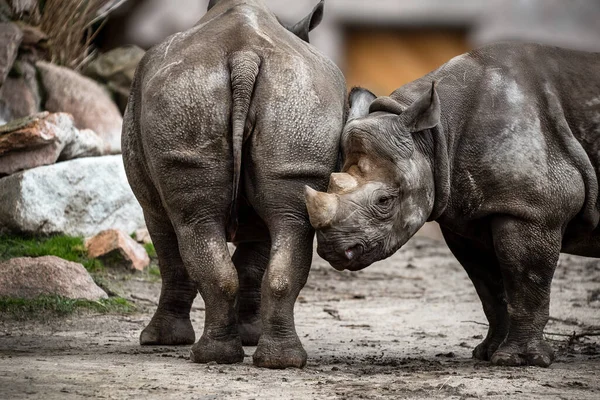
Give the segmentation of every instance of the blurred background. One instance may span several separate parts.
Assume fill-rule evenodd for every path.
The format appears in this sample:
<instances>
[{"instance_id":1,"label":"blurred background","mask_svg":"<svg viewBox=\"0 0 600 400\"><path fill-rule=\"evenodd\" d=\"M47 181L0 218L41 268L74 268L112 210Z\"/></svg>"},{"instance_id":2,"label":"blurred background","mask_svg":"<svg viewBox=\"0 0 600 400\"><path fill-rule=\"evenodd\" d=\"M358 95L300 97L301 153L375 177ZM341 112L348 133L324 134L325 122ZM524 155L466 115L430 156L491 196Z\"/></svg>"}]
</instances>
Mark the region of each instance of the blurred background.
<instances>
[{"instance_id":1,"label":"blurred background","mask_svg":"<svg viewBox=\"0 0 600 400\"><path fill-rule=\"evenodd\" d=\"M387 95L403 84L418 78L436 68L453 57L480 45L501 40L524 40L600 52L600 0L388 0L325 0L325 17L321 25L311 33L311 42L339 65L346 75L349 86L358 85L366 86L379 95ZM98 38L98 44L105 50L125 44L136 44L143 48L147 48L161 41L170 34L190 28L205 12L209 0L128 0L114 12ZM296 22L311 10L318 0L265 0L271 9L284 21Z\"/></svg>"}]
</instances>

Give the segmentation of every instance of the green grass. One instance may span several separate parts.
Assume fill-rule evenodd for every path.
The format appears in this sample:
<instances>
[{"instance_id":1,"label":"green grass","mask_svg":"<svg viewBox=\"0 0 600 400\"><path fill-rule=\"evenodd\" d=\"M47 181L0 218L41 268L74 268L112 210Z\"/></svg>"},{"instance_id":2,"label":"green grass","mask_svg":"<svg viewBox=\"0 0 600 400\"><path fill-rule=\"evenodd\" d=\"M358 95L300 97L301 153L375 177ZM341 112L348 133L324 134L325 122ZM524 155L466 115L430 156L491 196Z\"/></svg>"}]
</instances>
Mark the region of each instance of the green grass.
<instances>
[{"instance_id":1,"label":"green grass","mask_svg":"<svg viewBox=\"0 0 600 400\"><path fill-rule=\"evenodd\" d=\"M37 318L41 316L65 316L78 311L91 311L101 313L117 313L126 314L135 311L135 306L123 298L115 297L95 301L70 299L58 296L42 296L35 299L20 299L0 297L0 315L6 315L21 320Z\"/></svg>"},{"instance_id":2,"label":"green grass","mask_svg":"<svg viewBox=\"0 0 600 400\"><path fill-rule=\"evenodd\" d=\"M152 243L148 243L143 245L149 257L153 259L157 258L157 254L154 246Z\"/></svg>"},{"instance_id":3,"label":"green grass","mask_svg":"<svg viewBox=\"0 0 600 400\"><path fill-rule=\"evenodd\" d=\"M156 265L151 265L148 269L148 274L151 276L160 278L160 270L158 266Z\"/></svg>"},{"instance_id":4,"label":"green grass","mask_svg":"<svg viewBox=\"0 0 600 400\"><path fill-rule=\"evenodd\" d=\"M89 272L98 272L104 269L104 265L100 260L88 258L83 239L81 238L64 236L54 236L38 238L27 238L10 235L0 235L0 260L5 260L18 257L30 257L55 256L69 261L81 263Z\"/></svg>"}]
</instances>

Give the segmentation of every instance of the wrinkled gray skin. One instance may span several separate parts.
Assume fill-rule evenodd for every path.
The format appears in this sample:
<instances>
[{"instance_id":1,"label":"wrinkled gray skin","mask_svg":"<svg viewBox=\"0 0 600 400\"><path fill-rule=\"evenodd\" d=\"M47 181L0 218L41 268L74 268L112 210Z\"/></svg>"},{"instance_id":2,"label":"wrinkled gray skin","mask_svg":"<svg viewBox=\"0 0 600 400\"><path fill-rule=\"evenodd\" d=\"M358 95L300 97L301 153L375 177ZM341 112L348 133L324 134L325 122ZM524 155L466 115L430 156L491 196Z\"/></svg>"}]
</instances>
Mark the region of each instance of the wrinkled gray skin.
<instances>
[{"instance_id":1,"label":"wrinkled gray skin","mask_svg":"<svg viewBox=\"0 0 600 400\"><path fill-rule=\"evenodd\" d=\"M358 270L392 255L428 220L438 220L448 245L471 279L482 302L489 324L488 336L474 351L474 357L500 365L524 365L549 366L554 358L553 350L543 339L543 330L548 320L551 282L560 252L600 258L600 234L598 228L598 176L600 164L600 55L529 44L498 44L479 49L453 59L434 72L395 91L391 96L377 99L363 88L351 92L351 118L344 131L342 142L345 158L344 173L332 175L328 194L306 188L306 199L311 221L318 230L318 252L337 269Z\"/></svg>"},{"instance_id":2,"label":"wrinkled gray skin","mask_svg":"<svg viewBox=\"0 0 600 400\"><path fill-rule=\"evenodd\" d=\"M345 81L337 67L303 40L322 18L323 2L305 19L287 31L260 0L223 0L211 2L208 13L189 31L174 35L148 52L138 67L124 120L123 153L128 179L144 211L146 222L157 251L163 284L158 309L139 339L143 345L173 345L194 343L195 336L188 313L198 290L206 303L204 334L192 348L191 359L196 362L237 363L244 359L242 344L258 345L253 362L260 367L280 368L305 366L306 354L295 331L293 312L294 303L307 278L311 262L314 231L310 225L301 190L307 184L325 189L329 175L336 166L340 139L345 117ZM235 254L230 257L226 241L237 243Z\"/></svg>"}]
</instances>

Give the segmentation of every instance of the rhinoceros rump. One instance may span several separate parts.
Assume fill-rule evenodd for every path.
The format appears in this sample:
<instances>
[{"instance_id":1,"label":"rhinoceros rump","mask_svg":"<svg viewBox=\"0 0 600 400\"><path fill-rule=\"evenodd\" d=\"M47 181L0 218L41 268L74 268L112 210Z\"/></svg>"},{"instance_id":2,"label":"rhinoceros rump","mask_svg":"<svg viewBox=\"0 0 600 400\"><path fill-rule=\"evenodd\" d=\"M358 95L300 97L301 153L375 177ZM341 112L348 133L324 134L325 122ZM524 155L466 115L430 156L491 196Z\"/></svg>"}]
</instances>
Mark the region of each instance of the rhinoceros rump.
<instances>
[{"instance_id":1,"label":"rhinoceros rump","mask_svg":"<svg viewBox=\"0 0 600 400\"><path fill-rule=\"evenodd\" d=\"M148 52L138 67L124 121L123 152L129 182L144 211L146 222L158 255L163 284L158 310L140 337L141 344L192 344L196 338L188 315L198 289L206 304L205 328L201 338L192 348L191 359L196 362L235 363L244 359L242 344L258 345L254 358L255 365L272 368L301 367L306 363L306 354L295 331L293 313L294 303L307 278L311 262L313 233L302 196L303 185L309 184L324 190L329 176L336 166L340 137L344 124L345 82L338 68L304 41L323 16L322 1L307 18L287 30L260 0L211 0L208 13L189 31L176 34ZM235 254L230 257L226 241L237 243Z\"/></svg>"},{"instance_id":2,"label":"rhinoceros rump","mask_svg":"<svg viewBox=\"0 0 600 400\"><path fill-rule=\"evenodd\" d=\"M600 55L530 44L496 44L457 57L430 74L399 89L387 97L377 98L365 90L354 90L350 96L352 120L347 124L342 137L345 181L355 180L357 184L350 191L334 183L327 194L306 188L306 199L311 222L317 230L318 252L336 268L357 270L392 255L428 220L438 221L448 245L473 282L489 322L488 336L474 351L474 357L500 365L550 365L554 357L552 349L543 339L543 330L548 320L551 282L560 252L596 257L600 256L598 177L600 161Z\"/></svg>"}]
</instances>

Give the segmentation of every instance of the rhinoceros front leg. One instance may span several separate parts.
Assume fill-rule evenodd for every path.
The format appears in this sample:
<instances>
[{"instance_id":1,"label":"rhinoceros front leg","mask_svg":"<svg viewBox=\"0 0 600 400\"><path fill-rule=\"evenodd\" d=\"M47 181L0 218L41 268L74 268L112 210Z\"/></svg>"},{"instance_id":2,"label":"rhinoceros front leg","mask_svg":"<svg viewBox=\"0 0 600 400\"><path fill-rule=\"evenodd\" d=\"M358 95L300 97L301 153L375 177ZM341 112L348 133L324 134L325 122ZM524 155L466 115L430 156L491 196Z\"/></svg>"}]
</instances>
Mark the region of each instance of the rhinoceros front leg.
<instances>
[{"instance_id":1,"label":"rhinoceros front leg","mask_svg":"<svg viewBox=\"0 0 600 400\"><path fill-rule=\"evenodd\" d=\"M192 304L197 294L197 288L188 275L180 256L177 238L171 224L161 206L154 210L145 209L145 218L158 258L162 284L158 307L150 323L142 332L140 336L140 344L145 345L176 345L193 344L195 340L195 334L190 319L190 312Z\"/></svg>"},{"instance_id":2,"label":"rhinoceros front leg","mask_svg":"<svg viewBox=\"0 0 600 400\"><path fill-rule=\"evenodd\" d=\"M489 324L487 336L473 351L473 358L489 361L493 354L504 340L508 332L508 317L502 275L494 251L481 248L480 244L455 234L442 227L442 231L447 244L454 255L464 268L472 282L482 303L484 312Z\"/></svg>"},{"instance_id":3,"label":"rhinoceros front leg","mask_svg":"<svg viewBox=\"0 0 600 400\"><path fill-rule=\"evenodd\" d=\"M261 282L269 261L269 256L271 248L270 241L266 241L242 243L238 244L232 259L237 269L240 287L238 306L238 326L241 339L243 345L252 346L257 346L262 330L262 322L260 316L261 290Z\"/></svg>"},{"instance_id":4,"label":"rhinoceros front leg","mask_svg":"<svg viewBox=\"0 0 600 400\"><path fill-rule=\"evenodd\" d=\"M306 363L307 355L296 333L294 321L294 305L300 291L306 283L310 269L312 258L312 243L314 233L310 227L309 223L302 218L292 218L288 220L283 217L277 220L276 226L270 226L272 244L270 260L262 282L262 297L261 312L263 331L253 358L255 365L268 368L284 368L291 367L302 368Z\"/></svg>"},{"instance_id":5,"label":"rhinoceros front leg","mask_svg":"<svg viewBox=\"0 0 600 400\"><path fill-rule=\"evenodd\" d=\"M178 224L178 236L181 255L190 277L196 284L205 302L205 318L203 335L197 343L191 348L191 361L199 363L207 363L213 361L224 364L242 362L244 357L244 353L238 330L235 302L238 295L239 284L236 270L230 256L222 226L196 222Z\"/></svg>"},{"instance_id":6,"label":"rhinoceros front leg","mask_svg":"<svg viewBox=\"0 0 600 400\"><path fill-rule=\"evenodd\" d=\"M553 349L543 338L543 330L549 318L549 310L551 283L560 252L562 236L560 228L555 228L539 223L527 222L511 217L497 217L492 223L492 232L497 258L502 272L508 306L509 329L507 337L490 359L493 364L510 366L527 365L548 367L554 359Z\"/></svg>"}]
</instances>

